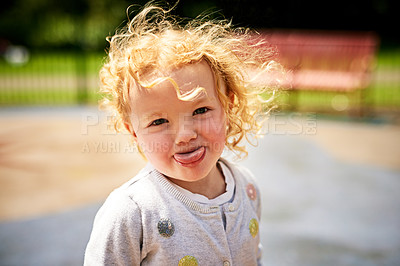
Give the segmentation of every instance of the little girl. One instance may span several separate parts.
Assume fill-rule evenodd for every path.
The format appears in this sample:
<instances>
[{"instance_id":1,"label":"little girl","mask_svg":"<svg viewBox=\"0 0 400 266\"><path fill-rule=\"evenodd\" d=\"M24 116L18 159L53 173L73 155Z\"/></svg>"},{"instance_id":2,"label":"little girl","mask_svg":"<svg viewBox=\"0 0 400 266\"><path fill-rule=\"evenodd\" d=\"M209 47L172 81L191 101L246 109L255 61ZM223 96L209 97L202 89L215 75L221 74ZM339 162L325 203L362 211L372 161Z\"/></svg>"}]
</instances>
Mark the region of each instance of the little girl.
<instances>
[{"instance_id":1,"label":"little girl","mask_svg":"<svg viewBox=\"0 0 400 266\"><path fill-rule=\"evenodd\" d=\"M195 20L183 26L164 9L149 4L122 30L109 39L110 47L108 59L100 72L102 88L107 97L103 103L115 112L115 128L128 130L142 155L148 160L148 164L132 179L111 193L97 214L85 255L85 265L259 265L261 256L259 226L261 211L259 191L249 171L220 157L225 147L239 155L247 155L244 147L239 145L241 140L257 133L260 127L255 118L264 111L260 94L267 90L249 78L256 73L266 73L274 62L269 59L270 54L249 40L249 36L238 30L233 30L229 22Z\"/></svg>"}]
</instances>

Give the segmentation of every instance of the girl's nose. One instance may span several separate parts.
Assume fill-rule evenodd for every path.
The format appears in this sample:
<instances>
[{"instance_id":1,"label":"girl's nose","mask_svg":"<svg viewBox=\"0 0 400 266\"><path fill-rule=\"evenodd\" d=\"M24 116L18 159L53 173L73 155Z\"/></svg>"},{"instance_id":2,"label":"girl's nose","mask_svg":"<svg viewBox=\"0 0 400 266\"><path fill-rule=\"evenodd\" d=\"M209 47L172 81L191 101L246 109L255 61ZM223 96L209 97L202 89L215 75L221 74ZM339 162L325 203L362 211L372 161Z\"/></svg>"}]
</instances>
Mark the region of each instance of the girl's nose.
<instances>
[{"instance_id":1,"label":"girl's nose","mask_svg":"<svg viewBox=\"0 0 400 266\"><path fill-rule=\"evenodd\" d=\"M182 144L187 143L191 141L196 139L198 135L194 125L193 122L193 121L188 120L190 121L185 121L181 123L180 124L176 135L175 142L177 144Z\"/></svg>"}]
</instances>

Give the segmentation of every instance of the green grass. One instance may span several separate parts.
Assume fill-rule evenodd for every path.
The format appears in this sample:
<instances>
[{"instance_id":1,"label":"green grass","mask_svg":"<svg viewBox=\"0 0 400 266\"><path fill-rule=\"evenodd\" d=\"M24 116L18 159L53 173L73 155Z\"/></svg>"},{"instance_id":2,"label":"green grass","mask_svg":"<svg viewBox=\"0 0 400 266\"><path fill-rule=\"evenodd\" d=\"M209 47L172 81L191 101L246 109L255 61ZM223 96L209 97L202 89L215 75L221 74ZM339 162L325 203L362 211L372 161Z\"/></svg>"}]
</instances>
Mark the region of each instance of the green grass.
<instances>
[{"instance_id":1,"label":"green grass","mask_svg":"<svg viewBox=\"0 0 400 266\"><path fill-rule=\"evenodd\" d=\"M98 72L105 54L99 53L89 53L87 54L68 52L59 53L51 52L49 53L35 53L30 56L28 63L21 65L13 65L9 63L3 58L0 59L0 105L72 105L79 103L81 95L79 96L75 87L76 77L86 77L88 80L94 77L97 81ZM92 103L96 103L100 98L97 93L98 88L87 88L87 98L82 100ZM72 87L68 88L63 88L64 84L66 80L72 80ZM54 86L60 85L53 89L46 83L50 83ZM45 84L45 88L39 86ZM10 88L9 82L13 83ZM39 82L39 85L34 84Z\"/></svg>"},{"instance_id":2,"label":"green grass","mask_svg":"<svg viewBox=\"0 0 400 266\"><path fill-rule=\"evenodd\" d=\"M73 84L66 88L63 80L57 80L57 77L69 77L74 80L76 76L97 78L105 53L79 53L67 52L59 53L53 52L51 53L35 53L31 55L28 63L24 65L10 65L4 58L0 58L0 105L73 105L79 103L79 98ZM388 81L383 77L377 82L373 83L363 92L358 91L349 93L310 91L287 92L280 94L277 101L281 109L291 109L294 105L297 110L319 110L339 112L333 108L333 103L339 99L339 104L347 99L349 108L358 108L361 98L365 107L400 109L400 49L393 49L380 51L376 61L375 72L379 74L392 73ZM18 81L29 80L30 77L41 78L45 79L50 77L56 80L50 84L59 83L59 88L51 89L53 85L42 88L34 84L26 88L26 83ZM97 103L100 98L97 93L98 89L94 83L88 90L86 101L93 104ZM10 78L19 84L7 85Z\"/></svg>"},{"instance_id":3,"label":"green grass","mask_svg":"<svg viewBox=\"0 0 400 266\"><path fill-rule=\"evenodd\" d=\"M382 70L400 70L400 48L396 49L384 50L379 51L378 56L376 61L377 67L378 68Z\"/></svg>"},{"instance_id":4,"label":"green grass","mask_svg":"<svg viewBox=\"0 0 400 266\"><path fill-rule=\"evenodd\" d=\"M46 90L46 91L38 89L34 90L20 91L18 93L7 91L0 91L0 105L4 106L17 105L74 105L80 102L80 97L76 91L72 91L69 89ZM93 91L89 91L84 102L86 102L94 104L98 102L100 98L99 94Z\"/></svg>"},{"instance_id":5,"label":"green grass","mask_svg":"<svg viewBox=\"0 0 400 266\"><path fill-rule=\"evenodd\" d=\"M91 53L87 54L68 52L59 53L51 52L49 53L37 53L30 55L29 62L22 65L15 65L9 64L3 57L0 61L0 76L14 76L23 74L30 75L44 76L61 74L66 75L75 75L81 71L83 65L87 74L97 74L101 66L102 60L104 56L102 53Z\"/></svg>"}]
</instances>

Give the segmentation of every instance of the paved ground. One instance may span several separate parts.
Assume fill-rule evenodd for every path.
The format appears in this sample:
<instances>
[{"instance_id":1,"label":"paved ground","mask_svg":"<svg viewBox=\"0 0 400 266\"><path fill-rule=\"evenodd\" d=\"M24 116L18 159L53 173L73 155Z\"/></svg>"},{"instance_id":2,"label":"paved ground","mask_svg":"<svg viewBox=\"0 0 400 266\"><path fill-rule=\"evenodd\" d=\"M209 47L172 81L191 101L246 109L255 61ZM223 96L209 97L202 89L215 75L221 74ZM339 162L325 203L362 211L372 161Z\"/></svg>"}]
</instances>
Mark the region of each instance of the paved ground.
<instances>
[{"instance_id":1,"label":"paved ground","mask_svg":"<svg viewBox=\"0 0 400 266\"><path fill-rule=\"evenodd\" d=\"M264 260L266 265L391 265L400 265L400 172L379 167L341 161L328 153L310 139L275 135L266 138L260 145L268 153L254 152L245 164L254 169L263 190L263 215L262 234L265 251Z\"/></svg>"},{"instance_id":2,"label":"paved ground","mask_svg":"<svg viewBox=\"0 0 400 266\"><path fill-rule=\"evenodd\" d=\"M261 229L265 265L400 265L400 169L400 126L383 123L353 123L317 119L311 115L272 116L266 130L266 135L257 148L251 148L249 157L243 163L251 168L256 175L262 188L263 210ZM89 236L93 218L103 199L110 191L136 173L144 163L131 149L125 136L113 136L102 125L104 118L94 108L68 109L0 110L0 220L0 265L81 265L85 246Z\"/></svg>"}]
</instances>

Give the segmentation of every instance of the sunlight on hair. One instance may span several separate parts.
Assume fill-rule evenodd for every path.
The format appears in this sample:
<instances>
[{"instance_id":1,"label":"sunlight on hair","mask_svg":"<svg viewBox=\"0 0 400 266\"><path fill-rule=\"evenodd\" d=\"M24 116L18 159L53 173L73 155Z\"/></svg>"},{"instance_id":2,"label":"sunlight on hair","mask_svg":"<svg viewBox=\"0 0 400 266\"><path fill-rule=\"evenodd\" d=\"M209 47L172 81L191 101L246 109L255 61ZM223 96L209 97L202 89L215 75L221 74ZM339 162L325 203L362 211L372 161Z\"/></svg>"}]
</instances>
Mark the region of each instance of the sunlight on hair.
<instances>
[{"instance_id":1,"label":"sunlight on hair","mask_svg":"<svg viewBox=\"0 0 400 266\"><path fill-rule=\"evenodd\" d=\"M107 38L110 45L108 52L108 58L100 71L101 91L105 97L101 106L110 109L115 115L113 124L117 131L124 130L126 124L130 124L131 109L129 99L129 91L135 88L135 84L150 88L162 82L167 81L173 85L177 93L179 99L189 101L203 92L204 88L197 87L192 91L182 94L178 85L171 77L160 77L148 83L139 79L156 70L167 71L203 61L207 62L215 76L217 84L216 88L219 99L225 110L228 121L226 144L227 148L235 153L240 157L248 155L242 140L252 143L249 138L258 138L263 119L255 119L260 116L267 118L270 111L275 107L274 103L276 92L279 88L284 76L284 69L275 61L276 55L275 48L266 44L265 39L259 38L257 42L252 41L257 33L244 28L233 28L231 21L210 19L207 15L203 15L186 23L171 14L174 7L165 9L150 2L129 21L126 26L116 31L115 35ZM127 12L131 11L130 7Z\"/></svg>"},{"instance_id":2,"label":"sunlight on hair","mask_svg":"<svg viewBox=\"0 0 400 266\"><path fill-rule=\"evenodd\" d=\"M170 77L160 77L149 83L145 83L142 81L138 81L139 85L143 87L143 88L147 88L150 89L159 84L165 81L169 81L173 86L177 94L178 99L182 100L183 101L190 101L194 99L202 93L206 93L205 89L201 87L198 87L183 94L181 92L180 88L176 82L175 81L175 80Z\"/></svg>"}]
</instances>

